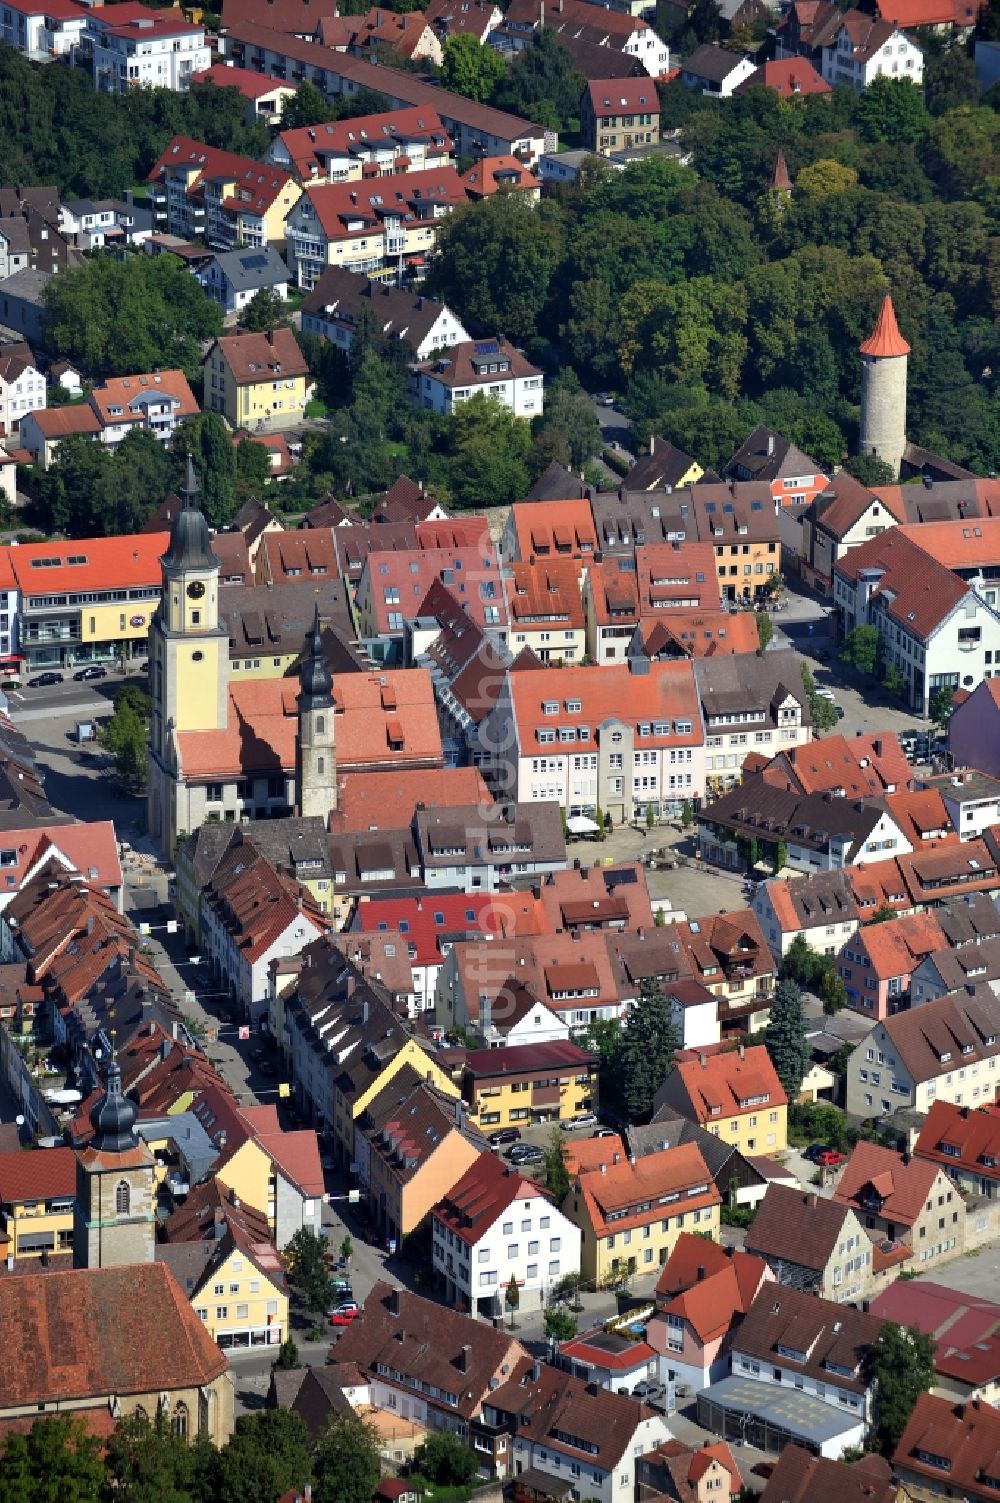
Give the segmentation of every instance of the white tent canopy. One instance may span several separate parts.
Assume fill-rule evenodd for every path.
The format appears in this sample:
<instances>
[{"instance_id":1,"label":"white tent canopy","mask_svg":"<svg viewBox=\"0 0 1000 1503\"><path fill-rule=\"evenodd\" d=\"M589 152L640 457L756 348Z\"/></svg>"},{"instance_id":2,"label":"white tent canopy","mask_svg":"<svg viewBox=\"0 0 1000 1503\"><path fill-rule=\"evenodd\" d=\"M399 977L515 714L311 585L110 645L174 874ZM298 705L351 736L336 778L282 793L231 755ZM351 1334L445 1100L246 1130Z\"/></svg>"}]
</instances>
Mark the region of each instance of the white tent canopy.
<instances>
[{"instance_id":1,"label":"white tent canopy","mask_svg":"<svg viewBox=\"0 0 1000 1503\"><path fill-rule=\"evenodd\" d=\"M597 832L600 827L596 821L586 815L575 815L569 817L566 822L568 831L573 834L587 834Z\"/></svg>"}]
</instances>

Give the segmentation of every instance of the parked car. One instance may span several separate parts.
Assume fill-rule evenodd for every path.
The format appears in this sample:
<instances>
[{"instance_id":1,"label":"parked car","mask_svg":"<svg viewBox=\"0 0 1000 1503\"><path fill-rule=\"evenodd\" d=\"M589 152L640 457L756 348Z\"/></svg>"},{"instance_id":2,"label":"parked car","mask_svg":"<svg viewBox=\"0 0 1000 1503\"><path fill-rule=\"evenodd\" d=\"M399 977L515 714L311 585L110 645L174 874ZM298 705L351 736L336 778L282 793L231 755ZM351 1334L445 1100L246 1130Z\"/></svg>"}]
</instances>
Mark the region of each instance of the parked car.
<instances>
[{"instance_id":1,"label":"parked car","mask_svg":"<svg viewBox=\"0 0 1000 1503\"><path fill-rule=\"evenodd\" d=\"M666 1391L664 1385L654 1380L644 1380L635 1386L632 1392L632 1397L645 1402L662 1398Z\"/></svg>"},{"instance_id":2,"label":"parked car","mask_svg":"<svg viewBox=\"0 0 1000 1503\"><path fill-rule=\"evenodd\" d=\"M509 1143L518 1142L521 1138L521 1131L516 1127L505 1127L492 1132L487 1135L487 1141L493 1146L500 1146Z\"/></svg>"},{"instance_id":3,"label":"parked car","mask_svg":"<svg viewBox=\"0 0 1000 1503\"><path fill-rule=\"evenodd\" d=\"M359 1305L353 1301L337 1306L330 1314L329 1319L330 1325L347 1325L352 1323L361 1313Z\"/></svg>"},{"instance_id":4,"label":"parked car","mask_svg":"<svg viewBox=\"0 0 1000 1503\"><path fill-rule=\"evenodd\" d=\"M843 706L837 704L834 706L837 720L844 718L845 712Z\"/></svg>"},{"instance_id":5,"label":"parked car","mask_svg":"<svg viewBox=\"0 0 1000 1503\"><path fill-rule=\"evenodd\" d=\"M612 1128L602 1126L597 1128L591 1135L594 1139L613 1137L617 1135Z\"/></svg>"},{"instance_id":6,"label":"parked car","mask_svg":"<svg viewBox=\"0 0 1000 1503\"><path fill-rule=\"evenodd\" d=\"M832 1167L845 1161L845 1155L828 1145L818 1144L811 1144L804 1152L803 1156L807 1159L824 1167Z\"/></svg>"},{"instance_id":7,"label":"parked car","mask_svg":"<svg viewBox=\"0 0 1000 1503\"><path fill-rule=\"evenodd\" d=\"M835 703L835 696L832 690L825 686L817 686L815 689L816 696L824 699L831 703Z\"/></svg>"},{"instance_id":8,"label":"parked car","mask_svg":"<svg viewBox=\"0 0 1000 1503\"><path fill-rule=\"evenodd\" d=\"M91 664L73 674L74 681L81 681L101 679L108 677L108 669L102 665L96 664Z\"/></svg>"},{"instance_id":9,"label":"parked car","mask_svg":"<svg viewBox=\"0 0 1000 1503\"><path fill-rule=\"evenodd\" d=\"M355 1303L354 1291L350 1283L342 1279L334 1279L332 1284L334 1298L337 1302L337 1309L347 1304Z\"/></svg>"},{"instance_id":10,"label":"parked car","mask_svg":"<svg viewBox=\"0 0 1000 1503\"><path fill-rule=\"evenodd\" d=\"M516 1144L507 1151L506 1156L513 1165L524 1165L542 1163L544 1156L540 1149L529 1144Z\"/></svg>"},{"instance_id":11,"label":"parked car","mask_svg":"<svg viewBox=\"0 0 1000 1503\"><path fill-rule=\"evenodd\" d=\"M64 678L61 673L54 671L47 671L36 675L27 681L27 687L43 687L64 683Z\"/></svg>"},{"instance_id":12,"label":"parked car","mask_svg":"<svg viewBox=\"0 0 1000 1503\"><path fill-rule=\"evenodd\" d=\"M583 1112L574 1115L561 1124L564 1130L570 1131L584 1129L591 1129L599 1126L599 1120L596 1114L592 1112Z\"/></svg>"}]
</instances>

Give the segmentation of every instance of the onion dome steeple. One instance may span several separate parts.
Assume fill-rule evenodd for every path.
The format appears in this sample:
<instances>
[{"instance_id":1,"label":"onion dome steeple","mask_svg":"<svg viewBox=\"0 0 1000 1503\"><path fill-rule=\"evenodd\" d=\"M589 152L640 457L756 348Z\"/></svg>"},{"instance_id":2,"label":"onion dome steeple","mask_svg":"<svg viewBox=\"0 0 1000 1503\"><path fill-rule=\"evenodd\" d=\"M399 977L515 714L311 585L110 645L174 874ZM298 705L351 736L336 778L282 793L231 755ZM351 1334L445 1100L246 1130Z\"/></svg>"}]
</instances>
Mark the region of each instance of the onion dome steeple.
<instances>
[{"instance_id":1,"label":"onion dome steeple","mask_svg":"<svg viewBox=\"0 0 1000 1503\"><path fill-rule=\"evenodd\" d=\"M105 1092L95 1104L90 1113L90 1119L94 1132L92 1147L98 1152L123 1152L139 1146L139 1140L135 1131L137 1108L134 1102L123 1094L121 1072L117 1059L112 1057L106 1076Z\"/></svg>"},{"instance_id":2,"label":"onion dome steeple","mask_svg":"<svg viewBox=\"0 0 1000 1503\"><path fill-rule=\"evenodd\" d=\"M183 504L173 520L169 549L162 559L163 566L176 570L217 568L218 560L212 551L207 521L198 503L199 487L190 453L188 453L185 483L178 494Z\"/></svg>"}]
</instances>

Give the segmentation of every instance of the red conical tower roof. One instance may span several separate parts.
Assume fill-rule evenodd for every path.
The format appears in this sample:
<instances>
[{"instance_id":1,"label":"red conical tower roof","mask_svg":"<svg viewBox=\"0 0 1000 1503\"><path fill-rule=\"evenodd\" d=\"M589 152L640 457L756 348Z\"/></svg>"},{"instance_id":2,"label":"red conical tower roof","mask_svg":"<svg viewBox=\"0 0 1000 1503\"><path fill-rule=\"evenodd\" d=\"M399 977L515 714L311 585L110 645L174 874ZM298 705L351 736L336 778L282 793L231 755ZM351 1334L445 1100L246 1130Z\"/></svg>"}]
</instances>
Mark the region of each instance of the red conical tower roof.
<instances>
[{"instance_id":1,"label":"red conical tower roof","mask_svg":"<svg viewBox=\"0 0 1000 1503\"><path fill-rule=\"evenodd\" d=\"M789 191L793 188L783 152L779 147L776 159L771 184L772 190L784 190Z\"/></svg>"},{"instance_id":2,"label":"red conical tower roof","mask_svg":"<svg viewBox=\"0 0 1000 1503\"><path fill-rule=\"evenodd\" d=\"M910 352L910 347L901 334L896 318L891 297L886 295L873 331L869 338L860 345L860 352L864 355L881 358L907 356Z\"/></svg>"}]
</instances>

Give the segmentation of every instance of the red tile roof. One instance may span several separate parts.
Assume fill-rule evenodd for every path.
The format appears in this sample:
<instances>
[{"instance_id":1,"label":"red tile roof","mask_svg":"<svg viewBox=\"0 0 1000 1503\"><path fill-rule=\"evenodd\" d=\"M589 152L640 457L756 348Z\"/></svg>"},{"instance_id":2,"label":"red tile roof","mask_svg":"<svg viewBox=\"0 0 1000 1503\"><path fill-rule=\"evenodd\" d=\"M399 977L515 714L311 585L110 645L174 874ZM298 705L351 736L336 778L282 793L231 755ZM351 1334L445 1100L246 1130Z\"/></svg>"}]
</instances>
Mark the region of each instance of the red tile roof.
<instances>
[{"instance_id":1,"label":"red tile roof","mask_svg":"<svg viewBox=\"0 0 1000 1503\"><path fill-rule=\"evenodd\" d=\"M92 390L89 400L104 426L144 421L144 407L147 398L164 397L172 400L174 421L199 414L200 409L184 373L177 368L112 378ZM117 413L111 412L114 407L122 410Z\"/></svg>"},{"instance_id":2,"label":"red tile roof","mask_svg":"<svg viewBox=\"0 0 1000 1503\"><path fill-rule=\"evenodd\" d=\"M57 1402L60 1408L91 1398L167 1392L206 1386L227 1371L229 1365L170 1272L160 1263L85 1270L59 1270L40 1277L36 1274L0 1278L0 1323L7 1334L4 1362L3 1405L7 1407Z\"/></svg>"},{"instance_id":3,"label":"red tile roof","mask_svg":"<svg viewBox=\"0 0 1000 1503\"><path fill-rule=\"evenodd\" d=\"M320 227L328 239L339 240L368 235L383 222L387 215L402 215L404 223L413 221L415 217L429 218L441 208L467 202L467 196L456 168L450 164L414 172L403 172L370 179L340 183L309 184L306 189Z\"/></svg>"},{"instance_id":4,"label":"red tile roof","mask_svg":"<svg viewBox=\"0 0 1000 1503\"><path fill-rule=\"evenodd\" d=\"M209 68L191 75L192 84L210 83L218 87L232 87L238 89L246 99L255 100L273 93L277 90L284 89L294 92L294 85L286 83L282 80L265 76L259 73L222 63L216 63Z\"/></svg>"},{"instance_id":5,"label":"red tile roof","mask_svg":"<svg viewBox=\"0 0 1000 1503\"><path fill-rule=\"evenodd\" d=\"M503 1213L516 1202L547 1198L547 1192L532 1180L523 1177L490 1150L480 1154L462 1177L432 1210L431 1215L452 1231L461 1242L472 1246L485 1235Z\"/></svg>"},{"instance_id":6,"label":"red tile roof","mask_svg":"<svg viewBox=\"0 0 1000 1503\"><path fill-rule=\"evenodd\" d=\"M870 1186L881 1200L880 1216L912 1227L930 1195L939 1170L935 1164L913 1157L907 1157L873 1143L861 1140L857 1143L844 1169L833 1198L859 1212L871 1206L862 1207L861 1194Z\"/></svg>"},{"instance_id":7,"label":"red tile roof","mask_svg":"<svg viewBox=\"0 0 1000 1503\"><path fill-rule=\"evenodd\" d=\"M380 930L401 930L415 950L413 960L419 964L438 963L442 957L441 945L459 935L469 934L490 939L496 934L508 932L508 900L504 895L450 893L440 892L414 897L366 898L358 904L354 924L361 932L370 933Z\"/></svg>"},{"instance_id":8,"label":"red tile roof","mask_svg":"<svg viewBox=\"0 0 1000 1503\"><path fill-rule=\"evenodd\" d=\"M540 192L540 181L527 165L518 158L510 155L500 155L481 158L461 179L469 198L482 199L503 191L519 191Z\"/></svg>"},{"instance_id":9,"label":"red tile roof","mask_svg":"<svg viewBox=\"0 0 1000 1503\"><path fill-rule=\"evenodd\" d=\"M889 358L905 356L910 353L910 347L901 334L898 325L891 297L886 294L872 333L859 347L862 354L878 358Z\"/></svg>"},{"instance_id":10,"label":"red tile roof","mask_svg":"<svg viewBox=\"0 0 1000 1503\"><path fill-rule=\"evenodd\" d=\"M308 367L293 330L286 327L279 327L266 332L256 333L245 332L219 337L214 348L223 356L237 385L253 385L271 380L280 371L282 378L308 376Z\"/></svg>"},{"instance_id":11,"label":"red tile roof","mask_svg":"<svg viewBox=\"0 0 1000 1503\"><path fill-rule=\"evenodd\" d=\"M970 1108L936 1100L931 1106L914 1148L914 1155L946 1168L962 1168L968 1173L988 1179L1000 1180L1000 1115L992 1110ZM946 1145L951 1151L945 1152Z\"/></svg>"},{"instance_id":12,"label":"red tile roof","mask_svg":"<svg viewBox=\"0 0 1000 1503\"><path fill-rule=\"evenodd\" d=\"M294 169L304 181L324 172L328 156L344 154L365 157L373 151L390 143L402 148L410 141L419 139L435 146L441 155L450 155L452 147L451 139L435 112L419 106L412 106L366 116L328 122L281 132L279 138L289 155Z\"/></svg>"},{"instance_id":13,"label":"red tile roof","mask_svg":"<svg viewBox=\"0 0 1000 1503\"><path fill-rule=\"evenodd\" d=\"M659 106L655 81L646 76L639 78L621 78L593 81L588 84L588 92L593 113L597 119L624 114L649 113L658 114Z\"/></svg>"},{"instance_id":14,"label":"red tile roof","mask_svg":"<svg viewBox=\"0 0 1000 1503\"><path fill-rule=\"evenodd\" d=\"M851 550L834 565L834 572L855 585L862 570L881 570L874 587L878 592L891 592L893 598L885 603L885 616L919 638L929 636L951 613L970 592L970 586L956 574L928 554L899 527L894 527Z\"/></svg>"},{"instance_id":15,"label":"red tile roof","mask_svg":"<svg viewBox=\"0 0 1000 1503\"><path fill-rule=\"evenodd\" d=\"M898 530L939 563L950 569L976 569L990 563L1000 562L1000 517L971 518L903 524Z\"/></svg>"},{"instance_id":16,"label":"red tile roof","mask_svg":"<svg viewBox=\"0 0 1000 1503\"><path fill-rule=\"evenodd\" d=\"M698 1147L694 1144L685 1144L643 1156L636 1160L607 1165L605 1172L598 1169L581 1172L578 1177L579 1189L595 1236L599 1238L631 1229L662 1217L665 1208L659 1202L661 1196L677 1194L677 1200L671 1202L668 1214L679 1214L720 1205L721 1198Z\"/></svg>"},{"instance_id":17,"label":"red tile roof","mask_svg":"<svg viewBox=\"0 0 1000 1503\"><path fill-rule=\"evenodd\" d=\"M708 1252L704 1240L682 1232L656 1286L660 1307L666 1314L685 1319L703 1344L715 1339L730 1329L735 1319L746 1314L762 1282L769 1277L768 1265L762 1258L729 1248Z\"/></svg>"},{"instance_id":18,"label":"red tile roof","mask_svg":"<svg viewBox=\"0 0 1000 1503\"><path fill-rule=\"evenodd\" d=\"M8 550L8 557L23 597L159 584L161 580L160 558L169 545L169 533L161 532L118 537L103 537L69 541L21 544ZM137 603L140 610L147 617L153 613L155 601Z\"/></svg>"},{"instance_id":19,"label":"red tile roof","mask_svg":"<svg viewBox=\"0 0 1000 1503\"><path fill-rule=\"evenodd\" d=\"M528 562L533 556L592 557L598 546L591 505L588 499L573 500L548 500L543 503L533 502L515 503L510 510L511 523L517 538L517 557Z\"/></svg>"},{"instance_id":20,"label":"red tile roof","mask_svg":"<svg viewBox=\"0 0 1000 1503\"><path fill-rule=\"evenodd\" d=\"M745 1049L722 1052L676 1063L674 1073L681 1088L678 1099L686 1098L696 1121L702 1124L716 1120L727 1120L742 1111L758 1110L760 1106L740 1105L752 1098L763 1097L770 1108L787 1105L787 1098L765 1046L753 1046Z\"/></svg>"},{"instance_id":21,"label":"red tile roof","mask_svg":"<svg viewBox=\"0 0 1000 1503\"><path fill-rule=\"evenodd\" d=\"M25 1150L0 1154L0 1203L9 1206L56 1198L74 1198L76 1189L76 1156L70 1147L43 1150Z\"/></svg>"},{"instance_id":22,"label":"red tile roof","mask_svg":"<svg viewBox=\"0 0 1000 1503\"><path fill-rule=\"evenodd\" d=\"M919 1397L892 1459L894 1468L905 1483L908 1474L913 1474L928 1493L951 1488L953 1493L971 1499L994 1499L1000 1483L1000 1410L976 1400L964 1405L923 1392Z\"/></svg>"},{"instance_id":23,"label":"red tile roof","mask_svg":"<svg viewBox=\"0 0 1000 1503\"><path fill-rule=\"evenodd\" d=\"M636 741L636 746L651 748L701 745L703 738L699 700L691 661L651 662L648 674L634 676L626 664L608 663L597 672L585 666L542 668L511 674L510 691L522 756L537 756L541 732L567 727L589 728L589 744L594 745L604 724L611 720L649 724L650 734ZM567 703L579 702L581 710L568 710ZM545 705L555 705L555 713L546 713Z\"/></svg>"},{"instance_id":24,"label":"red tile roof","mask_svg":"<svg viewBox=\"0 0 1000 1503\"><path fill-rule=\"evenodd\" d=\"M933 912L927 911L899 916L876 925L870 925L862 929L852 942L867 954L876 977L881 981L901 977L909 978L916 967L926 956L948 947L948 941Z\"/></svg>"},{"instance_id":25,"label":"red tile roof","mask_svg":"<svg viewBox=\"0 0 1000 1503\"><path fill-rule=\"evenodd\" d=\"M831 87L805 57L793 57L769 61L758 67L752 75L737 87L735 94L741 94L756 86L764 86L774 89L782 98L831 93ZM785 167L785 182L778 178L771 184L776 187L791 187Z\"/></svg>"}]
</instances>

